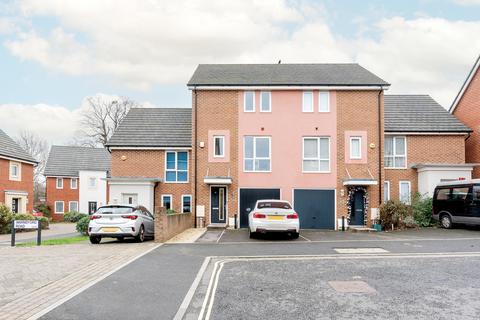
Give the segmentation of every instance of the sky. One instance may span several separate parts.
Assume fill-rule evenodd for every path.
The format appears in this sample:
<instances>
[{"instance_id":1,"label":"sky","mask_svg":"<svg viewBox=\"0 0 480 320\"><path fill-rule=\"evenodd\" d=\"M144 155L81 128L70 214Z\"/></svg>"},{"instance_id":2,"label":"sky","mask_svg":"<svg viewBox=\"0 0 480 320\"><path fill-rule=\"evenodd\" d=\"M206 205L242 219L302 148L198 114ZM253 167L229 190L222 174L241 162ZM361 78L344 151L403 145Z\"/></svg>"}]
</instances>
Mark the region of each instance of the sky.
<instances>
[{"instance_id":1,"label":"sky","mask_svg":"<svg viewBox=\"0 0 480 320\"><path fill-rule=\"evenodd\" d=\"M387 94L429 94L447 109L450 105L480 52L480 0L413 0L391 1L328 0L322 1L296 0L208 0L134 0L34 0L14 1L0 0L0 127L13 137L25 128L58 145L70 141L79 127L80 112L86 108L85 97L97 95L108 98L121 96L128 97L146 106L169 107L190 107L191 98L186 83L199 63L275 63L281 59L283 63L338 63L357 62L391 84Z\"/></svg>"}]
</instances>

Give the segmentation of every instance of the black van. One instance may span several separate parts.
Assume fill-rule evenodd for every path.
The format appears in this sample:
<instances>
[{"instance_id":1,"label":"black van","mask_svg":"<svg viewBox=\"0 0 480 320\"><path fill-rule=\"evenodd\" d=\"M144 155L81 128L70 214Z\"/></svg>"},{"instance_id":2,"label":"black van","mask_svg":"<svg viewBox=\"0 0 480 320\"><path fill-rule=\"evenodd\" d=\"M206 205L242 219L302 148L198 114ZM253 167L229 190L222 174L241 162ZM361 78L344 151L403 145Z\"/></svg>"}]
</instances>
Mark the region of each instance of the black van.
<instances>
[{"instance_id":1,"label":"black van","mask_svg":"<svg viewBox=\"0 0 480 320\"><path fill-rule=\"evenodd\" d=\"M437 185L434 192L433 203L433 218L438 221L440 221L441 226L445 228L451 228L454 223L477 225L480 225L480 180L472 180L468 181L459 181L443 182Z\"/></svg>"}]
</instances>

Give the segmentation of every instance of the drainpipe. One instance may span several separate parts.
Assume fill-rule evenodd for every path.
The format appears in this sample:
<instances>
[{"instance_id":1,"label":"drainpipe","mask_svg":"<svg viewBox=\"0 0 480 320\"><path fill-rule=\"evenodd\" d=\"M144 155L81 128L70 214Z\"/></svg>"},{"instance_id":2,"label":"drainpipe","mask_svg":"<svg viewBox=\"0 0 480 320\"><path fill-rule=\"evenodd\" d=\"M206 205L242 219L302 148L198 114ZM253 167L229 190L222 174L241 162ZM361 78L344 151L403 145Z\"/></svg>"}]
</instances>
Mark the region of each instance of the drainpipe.
<instances>
[{"instance_id":1,"label":"drainpipe","mask_svg":"<svg viewBox=\"0 0 480 320\"><path fill-rule=\"evenodd\" d=\"M378 171L379 183L378 182L379 187L379 198L378 196L379 203L379 207L382 203L382 170L381 172L382 166L382 129L381 124L382 126L381 115L381 97L383 89L381 86L378 95L378 151L379 149L378 158L379 173Z\"/></svg>"},{"instance_id":2,"label":"drainpipe","mask_svg":"<svg viewBox=\"0 0 480 320\"><path fill-rule=\"evenodd\" d=\"M194 93L194 127L195 125L194 134L195 138L194 139L193 147L195 151L194 164L195 167L194 172L194 223L194 227L197 228L197 214L196 210L197 206L197 160L197 128L197 93L196 86L194 86L193 95Z\"/></svg>"}]
</instances>

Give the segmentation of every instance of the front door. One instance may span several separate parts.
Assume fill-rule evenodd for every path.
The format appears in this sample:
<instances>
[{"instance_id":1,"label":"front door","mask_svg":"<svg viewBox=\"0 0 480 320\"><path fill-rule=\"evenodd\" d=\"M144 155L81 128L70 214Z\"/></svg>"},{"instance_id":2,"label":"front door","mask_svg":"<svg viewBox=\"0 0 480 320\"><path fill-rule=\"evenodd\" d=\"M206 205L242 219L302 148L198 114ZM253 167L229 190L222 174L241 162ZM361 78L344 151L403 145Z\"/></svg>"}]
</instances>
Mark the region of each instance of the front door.
<instances>
[{"instance_id":1,"label":"front door","mask_svg":"<svg viewBox=\"0 0 480 320\"><path fill-rule=\"evenodd\" d=\"M19 198L12 198L12 212L15 213L19 213Z\"/></svg>"},{"instance_id":2,"label":"front door","mask_svg":"<svg viewBox=\"0 0 480 320\"><path fill-rule=\"evenodd\" d=\"M211 190L211 223L226 223L226 187L213 187L212 185Z\"/></svg>"},{"instance_id":3,"label":"front door","mask_svg":"<svg viewBox=\"0 0 480 320\"><path fill-rule=\"evenodd\" d=\"M97 202L88 202L88 211L90 215L96 212L97 210Z\"/></svg>"},{"instance_id":4,"label":"front door","mask_svg":"<svg viewBox=\"0 0 480 320\"><path fill-rule=\"evenodd\" d=\"M351 211L351 215L350 224L353 225L364 225L364 208L365 210L364 203L364 192L359 190L354 192Z\"/></svg>"}]
</instances>

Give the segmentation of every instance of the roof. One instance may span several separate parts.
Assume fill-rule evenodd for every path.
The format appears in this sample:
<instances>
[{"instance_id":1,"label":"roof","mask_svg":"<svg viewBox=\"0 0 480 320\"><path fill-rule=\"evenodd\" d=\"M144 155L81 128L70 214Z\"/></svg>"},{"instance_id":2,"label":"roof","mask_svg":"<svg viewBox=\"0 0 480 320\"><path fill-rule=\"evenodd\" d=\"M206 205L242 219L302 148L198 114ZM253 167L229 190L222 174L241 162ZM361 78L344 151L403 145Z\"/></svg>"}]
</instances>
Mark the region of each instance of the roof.
<instances>
[{"instance_id":1,"label":"roof","mask_svg":"<svg viewBox=\"0 0 480 320\"><path fill-rule=\"evenodd\" d=\"M356 63L348 64L200 64L195 71L187 86L315 86L389 86L389 84L377 76Z\"/></svg>"},{"instance_id":2,"label":"roof","mask_svg":"<svg viewBox=\"0 0 480 320\"><path fill-rule=\"evenodd\" d=\"M107 147L191 147L192 144L191 119L192 108L132 108L107 143Z\"/></svg>"},{"instance_id":3,"label":"roof","mask_svg":"<svg viewBox=\"0 0 480 320\"><path fill-rule=\"evenodd\" d=\"M46 165L44 172L44 176L71 176L75 177L79 176L79 171L110 171L111 165L111 155L106 149L102 148L81 147L73 146L52 146Z\"/></svg>"},{"instance_id":4,"label":"roof","mask_svg":"<svg viewBox=\"0 0 480 320\"><path fill-rule=\"evenodd\" d=\"M452 104L449 111L453 113L456 107L463 96L464 92L466 91L480 66L480 55L479 55L476 61L459 91Z\"/></svg>"},{"instance_id":5,"label":"roof","mask_svg":"<svg viewBox=\"0 0 480 320\"><path fill-rule=\"evenodd\" d=\"M473 131L445 109L432 98L428 95L385 95L384 100L385 118L385 132L414 132L437 133L441 132L450 133L467 133Z\"/></svg>"},{"instance_id":6,"label":"roof","mask_svg":"<svg viewBox=\"0 0 480 320\"><path fill-rule=\"evenodd\" d=\"M2 130L0 128L0 156L6 157L22 161L30 162L34 163L38 163L30 154L20 147L20 145L18 144Z\"/></svg>"}]
</instances>

